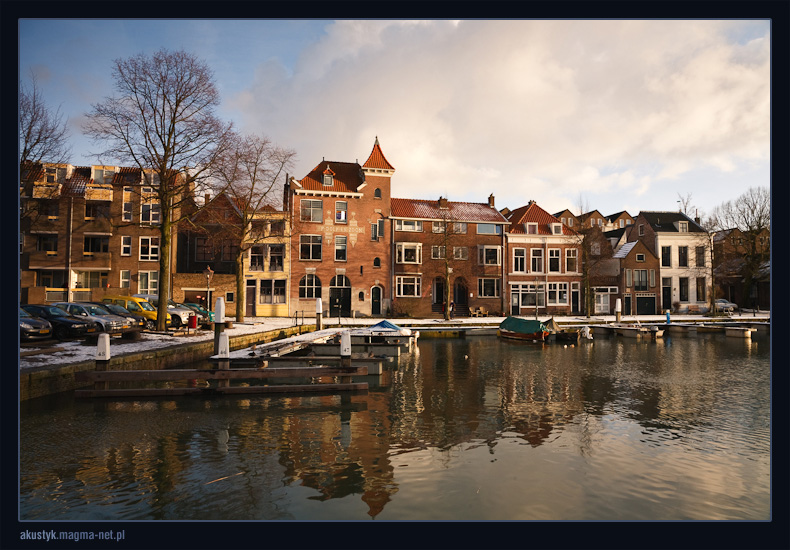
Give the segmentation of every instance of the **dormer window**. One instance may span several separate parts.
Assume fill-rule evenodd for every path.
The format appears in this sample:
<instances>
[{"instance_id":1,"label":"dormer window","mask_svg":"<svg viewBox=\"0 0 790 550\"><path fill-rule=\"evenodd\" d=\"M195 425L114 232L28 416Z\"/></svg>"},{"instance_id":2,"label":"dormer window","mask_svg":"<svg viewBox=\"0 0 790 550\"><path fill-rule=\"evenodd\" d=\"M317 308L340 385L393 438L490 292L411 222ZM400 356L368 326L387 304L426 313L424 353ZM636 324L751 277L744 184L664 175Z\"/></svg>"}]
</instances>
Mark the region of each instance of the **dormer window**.
<instances>
[{"instance_id":1,"label":"dormer window","mask_svg":"<svg viewBox=\"0 0 790 550\"><path fill-rule=\"evenodd\" d=\"M678 228L679 232L688 232L688 222L684 222L682 221L678 223Z\"/></svg>"},{"instance_id":2,"label":"dormer window","mask_svg":"<svg viewBox=\"0 0 790 550\"><path fill-rule=\"evenodd\" d=\"M526 226L527 234L537 234L538 223L527 223Z\"/></svg>"},{"instance_id":3,"label":"dormer window","mask_svg":"<svg viewBox=\"0 0 790 550\"><path fill-rule=\"evenodd\" d=\"M556 223L552 223L554 224L551 224L552 229L552 233L555 235L561 235L562 233L562 224Z\"/></svg>"},{"instance_id":4,"label":"dormer window","mask_svg":"<svg viewBox=\"0 0 790 550\"><path fill-rule=\"evenodd\" d=\"M326 186L332 186L333 184L333 176L330 174L325 173L323 176L323 185Z\"/></svg>"}]
</instances>

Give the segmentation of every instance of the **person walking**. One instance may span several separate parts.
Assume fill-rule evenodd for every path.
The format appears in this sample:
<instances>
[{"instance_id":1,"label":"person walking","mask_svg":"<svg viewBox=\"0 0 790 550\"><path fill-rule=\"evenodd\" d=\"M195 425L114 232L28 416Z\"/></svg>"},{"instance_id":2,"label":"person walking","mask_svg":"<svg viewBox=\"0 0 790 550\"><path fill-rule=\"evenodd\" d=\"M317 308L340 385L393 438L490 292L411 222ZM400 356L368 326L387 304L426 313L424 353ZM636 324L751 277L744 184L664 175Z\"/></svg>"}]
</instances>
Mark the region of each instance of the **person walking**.
<instances>
[{"instance_id":1,"label":"person walking","mask_svg":"<svg viewBox=\"0 0 790 550\"><path fill-rule=\"evenodd\" d=\"M450 318L453 319L454 317L454 301L451 301L450 306Z\"/></svg>"}]
</instances>

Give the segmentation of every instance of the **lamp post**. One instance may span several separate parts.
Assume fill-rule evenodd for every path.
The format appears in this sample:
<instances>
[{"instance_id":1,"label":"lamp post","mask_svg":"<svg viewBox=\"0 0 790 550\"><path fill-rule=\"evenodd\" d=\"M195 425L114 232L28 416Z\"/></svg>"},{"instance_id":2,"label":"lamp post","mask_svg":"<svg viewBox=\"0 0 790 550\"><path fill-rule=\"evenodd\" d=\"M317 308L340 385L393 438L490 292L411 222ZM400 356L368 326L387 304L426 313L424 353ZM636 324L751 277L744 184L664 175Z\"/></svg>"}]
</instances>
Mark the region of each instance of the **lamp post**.
<instances>
[{"instance_id":1,"label":"lamp post","mask_svg":"<svg viewBox=\"0 0 790 550\"><path fill-rule=\"evenodd\" d=\"M210 288L210 282L214 272L208 265L207 268L203 270L203 273L206 278L207 289L206 296L206 307L209 312L211 311L211 305L209 296Z\"/></svg>"}]
</instances>

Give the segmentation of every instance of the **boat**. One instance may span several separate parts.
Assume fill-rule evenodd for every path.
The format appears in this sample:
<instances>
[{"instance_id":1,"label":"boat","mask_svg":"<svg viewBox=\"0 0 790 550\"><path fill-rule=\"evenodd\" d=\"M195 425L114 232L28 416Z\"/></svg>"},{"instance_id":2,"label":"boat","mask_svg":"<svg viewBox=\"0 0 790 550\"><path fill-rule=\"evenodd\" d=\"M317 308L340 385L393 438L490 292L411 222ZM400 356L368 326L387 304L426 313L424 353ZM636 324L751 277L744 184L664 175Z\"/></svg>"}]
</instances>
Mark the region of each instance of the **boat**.
<instances>
[{"instance_id":1,"label":"boat","mask_svg":"<svg viewBox=\"0 0 790 550\"><path fill-rule=\"evenodd\" d=\"M530 342L544 342L550 333L545 324L538 320L532 320L509 316L499 325L498 336L502 338Z\"/></svg>"},{"instance_id":2,"label":"boat","mask_svg":"<svg viewBox=\"0 0 790 550\"><path fill-rule=\"evenodd\" d=\"M572 330L573 329L564 330L556 323L553 317L546 323L545 322L546 328L549 332L547 339L550 342L575 343L579 341L581 336L580 329Z\"/></svg>"}]
</instances>

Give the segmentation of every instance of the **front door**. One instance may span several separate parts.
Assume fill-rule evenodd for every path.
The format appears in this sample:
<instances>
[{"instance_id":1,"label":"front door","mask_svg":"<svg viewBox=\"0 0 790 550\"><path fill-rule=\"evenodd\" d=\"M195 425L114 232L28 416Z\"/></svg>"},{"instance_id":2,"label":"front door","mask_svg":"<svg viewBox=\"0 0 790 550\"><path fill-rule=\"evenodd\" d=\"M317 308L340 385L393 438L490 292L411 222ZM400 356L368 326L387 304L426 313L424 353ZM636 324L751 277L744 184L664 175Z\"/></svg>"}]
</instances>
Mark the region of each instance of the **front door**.
<instances>
[{"instance_id":1,"label":"front door","mask_svg":"<svg viewBox=\"0 0 790 550\"><path fill-rule=\"evenodd\" d=\"M381 315L381 309L382 289L378 286L374 286L371 290L371 315Z\"/></svg>"},{"instance_id":2,"label":"front door","mask_svg":"<svg viewBox=\"0 0 790 550\"><path fill-rule=\"evenodd\" d=\"M516 315L516 316L520 314L520 292L517 290L511 290L511 315Z\"/></svg>"},{"instance_id":3,"label":"front door","mask_svg":"<svg viewBox=\"0 0 790 550\"><path fill-rule=\"evenodd\" d=\"M256 281L254 280L247 280L245 303L246 301L245 315L249 317L256 317L257 290Z\"/></svg>"},{"instance_id":4,"label":"front door","mask_svg":"<svg viewBox=\"0 0 790 550\"><path fill-rule=\"evenodd\" d=\"M572 282L571 285L571 312L574 314L580 314L580 286L578 282Z\"/></svg>"},{"instance_id":5,"label":"front door","mask_svg":"<svg viewBox=\"0 0 790 550\"><path fill-rule=\"evenodd\" d=\"M454 286L454 301L456 306L467 305L468 303L468 292L466 284L464 279L456 279Z\"/></svg>"},{"instance_id":6,"label":"front door","mask_svg":"<svg viewBox=\"0 0 790 550\"><path fill-rule=\"evenodd\" d=\"M330 317L350 317L351 313L351 288L347 287L331 287L329 296L330 302Z\"/></svg>"},{"instance_id":7,"label":"front door","mask_svg":"<svg viewBox=\"0 0 790 550\"><path fill-rule=\"evenodd\" d=\"M671 303L672 291L671 284L672 278L662 278L662 303L661 305L662 309L667 310L671 309Z\"/></svg>"}]
</instances>

